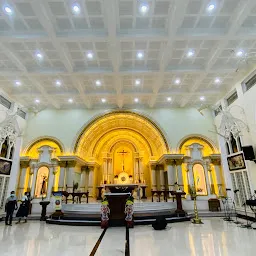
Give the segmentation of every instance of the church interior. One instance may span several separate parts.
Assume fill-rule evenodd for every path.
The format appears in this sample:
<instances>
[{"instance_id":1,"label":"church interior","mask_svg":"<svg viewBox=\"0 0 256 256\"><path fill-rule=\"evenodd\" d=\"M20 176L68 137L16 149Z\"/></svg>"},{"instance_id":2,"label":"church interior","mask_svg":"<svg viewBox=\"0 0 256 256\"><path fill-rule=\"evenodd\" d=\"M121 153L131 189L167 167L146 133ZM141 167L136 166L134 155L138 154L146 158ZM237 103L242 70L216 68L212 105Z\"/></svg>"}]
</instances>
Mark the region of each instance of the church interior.
<instances>
[{"instance_id":1,"label":"church interior","mask_svg":"<svg viewBox=\"0 0 256 256\"><path fill-rule=\"evenodd\" d=\"M32 0L9 0L0 2L0 239L0 255L72 255L76 253L87 255L153 255L210 255L217 256L254 255L256 248L252 241L256 238L256 86L256 0Z\"/></svg>"}]
</instances>

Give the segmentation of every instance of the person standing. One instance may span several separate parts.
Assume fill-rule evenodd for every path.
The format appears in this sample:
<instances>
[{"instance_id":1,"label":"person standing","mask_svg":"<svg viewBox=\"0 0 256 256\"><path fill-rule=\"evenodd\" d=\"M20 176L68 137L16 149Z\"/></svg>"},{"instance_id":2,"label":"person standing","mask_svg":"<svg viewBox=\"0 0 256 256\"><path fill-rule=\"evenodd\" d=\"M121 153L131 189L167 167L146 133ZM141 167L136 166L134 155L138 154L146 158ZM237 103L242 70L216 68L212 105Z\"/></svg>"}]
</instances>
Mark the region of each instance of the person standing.
<instances>
[{"instance_id":1,"label":"person standing","mask_svg":"<svg viewBox=\"0 0 256 256\"><path fill-rule=\"evenodd\" d=\"M15 193L15 191L11 191L11 193L9 197L7 198L5 206L6 216L5 220L5 224L8 225L12 226L12 222L14 210L17 210L18 206L17 205L17 199Z\"/></svg>"},{"instance_id":2,"label":"person standing","mask_svg":"<svg viewBox=\"0 0 256 256\"><path fill-rule=\"evenodd\" d=\"M27 196L27 193L25 193L21 200L21 203L17 212L16 217L19 217L18 222L15 223L18 224L19 224L21 220L21 218L24 218L24 223L28 222L27 221L27 217L29 212L29 206L30 202Z\"/></svg>"}]
</instances>

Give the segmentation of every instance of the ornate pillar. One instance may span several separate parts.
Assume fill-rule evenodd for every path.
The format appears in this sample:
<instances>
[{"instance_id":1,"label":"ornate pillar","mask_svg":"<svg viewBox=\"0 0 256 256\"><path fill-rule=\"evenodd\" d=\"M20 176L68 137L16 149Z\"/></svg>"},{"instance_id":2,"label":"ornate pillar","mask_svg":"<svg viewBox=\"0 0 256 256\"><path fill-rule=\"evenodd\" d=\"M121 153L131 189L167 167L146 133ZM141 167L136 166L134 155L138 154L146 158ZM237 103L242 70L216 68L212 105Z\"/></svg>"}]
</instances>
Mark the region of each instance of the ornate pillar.
<instances>
[{"instance_id":1,"label":"ornate pillar","mask_svg":"<svg viewBox=\"0 0 256 256\"><path fill-rule=\"evenodd\" d=\"M206 181L206 184L208 195L212 195L212 191L213 192L211 188L211 182L209 178L209 166L206 160L204 164L203 164Z\"/></svg>"},{"instance_id":2,"label":"ornate pillar","mask_svg":"<svg viewBox=\"0 0 256 256\"><path fill-rule=\"evenodd\" d=\"M89 173L88 182L88 186L89 196L94 196L93 190L94 180L94 171L95 167L93 166L89 166Z\"/></svg>"},{"instance_id":3,"label":"ornate pillar","mask_svg":"<svg viewBox=\"0 0 256 256\"><path fill-rule=\"evenodd\" d=\"M177 176L177 182L179 186L179 187L183 192L184 190L184 184L183 180L182 167L183 160L176 160L176 164Z\"/></svg>"},{"instance_id":4,"label":"ornate pillar","mask_svg":"<svg viewBox=\"0 0 256 256\"><path fill-rule=\"evenodd\" d=\"M60 173L58 186L58 190L61 191L65 191L66 189L65 183L66 169L66 161L61 161L60 164Z\"/></svg>"},{"instance_id":5,"label":"ornate pillar","mask_svg":"<svg viewBox=\"0 0 256 256\"><path fill-rule=\"evenodd\" d=\"M157 190L156 175L156 164L150 164L151 178L152 186L152 190Z\"/></svg>"},{"instance_id":6,"label":"ornate pillar","mask_svg":"<svg viewBox=\"0 0 256 256\"><path fill-rule=\"evenodd\" d=\"M108 158L108 174L107 183L109 184L113 184L114 183L113 180L114 177L113 176L112 162L112 158Z\"/></svg>"},{"instance_id":7,"label":"ornate pillar","mask_svg":"<svg viewBox=\"0 0 256 256\"><path fill-rule=\"evenodd\" d=\"M221 173L221 159L220 155L210 155L211 163L213 166L214 172L212 172L212 174L215 173L216 181L217 184L216 185L217 189L216 194L220 195L224 195L222 180Z\"/></svg>"},{"instance_id":8,"label":"ornate pillar","mask_svg":"<svg viewBox=\"0 0 256 256\"><path fill-rule=\"evenodd\" d=\"M67 181L66 182L66 187L68 192L72 192L73 190L74 174L74 168L76 164L76 161L67 161L66 170Z\"/></svg>"},{"instance_id":9,"label":"ornate pillar","mask_svg":"<svg viewBox=\"0 0 256 256\"><path fill-rule=\"evenodd\" d=\"M56 175L58 171L58 167L57 169L58 165L58 159L54 158L55 159L51 159L52 167L53 181L53 185L52 183L50 194L52 191L56 191L57 189L56 187L55 189ZM48 188L49 190L49 187ZM51 197L51 194L50 195Z\"/></svg>"},{"instance_id":10,"label":"ornate pillar","mask_svg":"<svg viewBox=\"0 0 256 256\"><path fill-rule=\"evenodd\" d=\"M22 157L20 161L20 173L19 182L17 190L17 197L20 198L23 196L24 192L28 191L27 190L28 185L26 183L26 178L28 177L29 173L29 164L30 158L28 157Z\"/></svg>"},{"instance_id":11,"label":"ornate pillar","mask_svg":"<svg viewBox=\"0 0 256 256\"><path fill-rule=\"evenodd\" d=\"M195 186L193 172L192 168L192 164L190 163L187 164L187 168L186 172L187 170L188 184L188 194L190 194L190 190L192 186Z\"/></svg>"},{"instance_id":12,"label":"ornate pillar","mask_svg":"<svg viewBox=\"0 0 256 256\"><path fill-rule=\"evenodd\" d=\"M30 174L29 172L30 176L30 183L28 184L32 184L30 186L31 193L31 196L34 197L35 195L35 189L37 174L38 167L37 166L37 161L35 161L31 160L30 165Z\"/></svg>"},{"instance_id":13,"label":"ornate pillar","mask_svg":"<svg viewBox=\"0 0 256 256\"><path fill-rule=\"evenodd\" d=\"M159 165L160 179L160 188L161 190L165 190L165 183L164 170L164 166L163 165Z\"/></svg>"},{"instance_id":14,"label":"ornate pillar","mask_svg":"<svg viewBox=\"0 0 256 256\"><path fill-rule=\"evenodd\" d=\"M171 191L173 190L175 181L175 175L174 170L175 172L173 160L168 160L170 159L166 160L165 161L165 167L167 171L168 181L168 190Z\"/></svg>"},{"instance_id":15,"label":"ornate pillar","mask_svg":"<svg viewBox=\"0 0 256 256\"><path fill-rule=\"evenodd\" d=\"M86 190L86 172L87 168L88 167L84 166L82 167L81 168L81 173L80 182L80 186L81 192L85 192Z\"/></svg>"}]
</instances>

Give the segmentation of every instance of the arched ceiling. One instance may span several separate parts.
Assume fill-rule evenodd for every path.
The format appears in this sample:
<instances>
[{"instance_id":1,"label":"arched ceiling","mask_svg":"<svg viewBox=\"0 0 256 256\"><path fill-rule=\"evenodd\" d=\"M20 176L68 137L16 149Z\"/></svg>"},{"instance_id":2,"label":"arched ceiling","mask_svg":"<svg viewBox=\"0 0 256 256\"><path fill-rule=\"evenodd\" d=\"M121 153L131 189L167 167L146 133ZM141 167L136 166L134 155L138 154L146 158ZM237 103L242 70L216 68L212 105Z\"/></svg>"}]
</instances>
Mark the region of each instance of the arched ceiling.
<instances>
[{"instance_id":1,"label":"arched ceiling","mask_svg":"<svg viewBox=\"0 0 256 256\"><path fill-rule=\"evenodd\" d=\"M148 118L133 112L125 111L119 111L117 112L109 113L99 117L94 120L83 129L75 143L74 153L86 160L91 157L97 157L102 150L105 150L118 140L122 139L130 141L139 148L148 151L149 155L158 157L170 151L166 140L162 132L157 125L150 120Z\"/></svg>"}]
</instances>

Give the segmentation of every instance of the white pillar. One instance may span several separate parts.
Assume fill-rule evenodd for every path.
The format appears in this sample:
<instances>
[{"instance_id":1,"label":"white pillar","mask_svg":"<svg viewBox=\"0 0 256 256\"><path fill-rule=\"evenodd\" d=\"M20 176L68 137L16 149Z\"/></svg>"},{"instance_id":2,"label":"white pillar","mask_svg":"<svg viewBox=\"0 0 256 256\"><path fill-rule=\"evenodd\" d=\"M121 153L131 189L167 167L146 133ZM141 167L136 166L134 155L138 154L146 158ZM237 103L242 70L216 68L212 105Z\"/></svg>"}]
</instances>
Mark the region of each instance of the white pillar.
<instances>
[{"instance_id":1,"label":"white pillar","mask_svg":"<svg viewBox=\"0 0 256 256\"><path fill-rule=\"evenodd\" d=\"M26 186L25 182L26 176L27 175L28 163L21 163L21 170L19 182L18 189L17 197L20 198L22 197L25 191L24 192L25 188L25 184Z\"/></svg>"},{"instance_id":2,"label":"white pillar","mask_svg":"<svg viewBox=\"0 0 256 256\"><path fill-rule=\"evenodd\" d=\"M164 171L162 166L161 165L159 172L160 170L160 188L161 190L165 190L165 184Z\"/></svg>"},{"instance_id":3,"label":"white pillar","mask_svg":"<svg viewBox=\"0 0 256 256\"><path fill-rule=\"evenodd\" d=\"M206 179L206 184L208 195L212 195L211 185L209 177L208 173L209 175L208 169L208 165L206 163L202 166L204 166L204 171Z\"/></svg>"},{"instance_id":4,"label":"white pillar","mask_svg":"<svg viewBox=\"0 0 256 256\"><path fill-rule=\"evenodd\" d=\"M89 167L89 175L88 186L89 196L93 196L93 190L94 174L94 167Z\"/></svg>"},{"instance_id":5,"label":"white pillar","mask_svg":"<svg viewBox=\"0 0 256 256\"><path fill-rule=\"evenodd\" d=\"M15 146L11 170L9 182L8 186L7 195L9 195L12 190L16 191L16 187L18 183L18 182L20 167L20 153L22 145L22 139L23 138L19 137L16 139Z\"/></svg>"},{"instance_id":6,"label":"white pillar","mask_svg":"<svg viewBox=\"0 0 256 256\"><path fill-rule=\"evenodd\" d=\"M109 158L108 161L108 179L107 180L108 184L113 184L113 177L112 162L112 158Z\"/></svg>"},{"instance_id":7,"label":"white pillar","mask_svg":"<svg viewBox=\"0 0 256 256\"><path fill-rule=\"evenodd\" d=\"M85 192L85 184L86 174L86 170L83 166L81 169L80 185L81 192Z\"/></svg>"},{"instance_id":8,"label":"white pillar","mask_svg":"<svg viewBox=\"0 0 256 256\"><path fill-rule=\"evenodd\" d=\"M139 182L139 172L138 165L139 167L138 163L138 159L136 156L135 161L135 166L134 170L135 168L134 178L134 182L137 183Z\"/></svg>"},{"instance_id":9,"label":"white pillar","mask_svg":"<svg viewBox=\"0 0 256 256\"><path fill-rule=\"evenodd\" d=\"M151 171L151 175L152 185L152 190L157 190L156 177L156 165L151 165L151 169L150 167Z\"/></svg>"},{"instance_id":10,"label":"white pillar","mask_svg":"<svg viewBox=\"0 0 256 256\"><path fill-rule=\"evenodd\" d=\"M178 179L177 182L179 185L180 189L184 190L183 173L182 175L182 163L179 163L177 166L177 173L178 171L177 176Z\"/></svg>"},{"instance_id":11,"label":"white pillar","mask_svg":"<svg viewBox=\"0 0 256 256\"><path fill-rule=\"evenodd\" d=\"M166 165L167 163L167 167L168 183L168 190L171 191L173 190L173 188L175 181L174 167L172 162L167 162Z\"/></svg>"},{"instance_id":12,"label":"white pillar","mask_svg":"<svg viewBox=\"0 0 256 256\"><path fill-rule=\"evenodd\" d=\"M60 191L64 191L66 190L65 185L65 168L66 167L62 166L60 168L60 173L58 186L58 190Z\"/></svg>"},{"instance_id":13,"label":"white pillar","mask_svg":"<svg viewBox=\"0 0 256 256\"><path fill-rule=\"evenodd\" d=\"M188 174L188 186L189 184L188 191L189 195L190 193L191 186L192 188L195 184L194 183L194 178L193 174L192 165L190 164L189 163L187 172Z\"/></svg>"},{"instance_id":14,"label":"white pillar","mask_svg":"<svg viewBox=\"0 0 256 256\"><path fill-rule=\"evenodd\" d=\"M32 165L31 168L30 174L33 175L32 178L31 192L31 196L34 197L35 195L35 190L36 180L38 168L36 166Z\"/></svg>"},{"instance_id":15,"label":"white pillar","mask_svg":"<svg viewBox=\"0 0 256 256\"><path fill-rule=\"evenodd\" d=\"M49 174L48 182L47 195L46 199L49 201L52 193L52 189L54 182L54 175L52 169Z\"/></svg>"}]
</instances>

